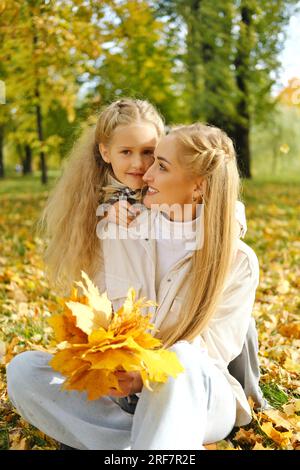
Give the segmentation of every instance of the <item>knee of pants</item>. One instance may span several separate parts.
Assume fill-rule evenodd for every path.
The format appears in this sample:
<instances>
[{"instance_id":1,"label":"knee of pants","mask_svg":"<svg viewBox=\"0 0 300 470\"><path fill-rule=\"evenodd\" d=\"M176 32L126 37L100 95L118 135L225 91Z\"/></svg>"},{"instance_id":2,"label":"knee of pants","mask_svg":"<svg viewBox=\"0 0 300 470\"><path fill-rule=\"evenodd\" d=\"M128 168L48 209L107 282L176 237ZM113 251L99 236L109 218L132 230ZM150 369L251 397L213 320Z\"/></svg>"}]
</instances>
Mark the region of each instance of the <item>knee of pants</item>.
<instances>
[{"instance_id":1,"label":"knee of pants","mask_svg":"<svg viewBox=\"0 0 300 470\"><path fill-rule=\"evenodd\" d=\"M172 345L169 350L175 353L178 359L182 365L186 370L191 370L196 369L197 371L202 370L206 371L210 363L210 359L206 352L202 350L197 346L188 342L189 341L182 340Z\"/></svg>"},{"instance_id":2,"label":"knee of pants","mask_svg":"<svg viewBox=\"0 0 300 470\"><path fill-rule=\"evenodd\" d=\"M21 353L14 357L7 366L6 370L7 378L7 388L9 397L13 402L13 397L18 393L23 393L33 381L34 373L35 369L39 366L46 365L48 360L48 363L52 355L38 351L27 351L22 353Z\"/></svg>"}]
</instances>

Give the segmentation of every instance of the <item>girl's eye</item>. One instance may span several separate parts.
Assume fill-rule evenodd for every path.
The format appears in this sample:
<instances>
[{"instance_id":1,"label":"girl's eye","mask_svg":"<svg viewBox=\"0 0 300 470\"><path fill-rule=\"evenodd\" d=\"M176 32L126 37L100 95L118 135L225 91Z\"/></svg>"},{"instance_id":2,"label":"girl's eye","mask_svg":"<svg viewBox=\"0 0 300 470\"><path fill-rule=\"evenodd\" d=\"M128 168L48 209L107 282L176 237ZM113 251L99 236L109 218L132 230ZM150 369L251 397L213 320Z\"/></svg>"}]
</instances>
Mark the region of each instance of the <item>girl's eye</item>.
<instances>
[{"instance_id":1,"label":"girl's eye","mask_svg":"<svg viewBox=\"0 0 300 470\"><path fill-rule=\"evenodd\" d=\"M130 153L130 151L128 150L123 150L121 153L125 155L129 155Z\"/></svg>"},{"instance_id":2,"label":"girl's eye","mask_svg":"<svg viewBox=\"0 0 300 470\"><path fill-rule=\"evenodd\" d=\"M159 169L162 171L166 171L166 169L160 162L159 164Z\"/></svg>"},{"instance_id":3,"label":"girl's eye","mask_svg":"<svg viewBox=\"0 0 300 470\"><path fill-rule=\"evenodd\" d=\"M150 150L146 150L145 149L144 154L148 156L153 156L154 155L154 151Z\"/></svg>"}]
</instances>

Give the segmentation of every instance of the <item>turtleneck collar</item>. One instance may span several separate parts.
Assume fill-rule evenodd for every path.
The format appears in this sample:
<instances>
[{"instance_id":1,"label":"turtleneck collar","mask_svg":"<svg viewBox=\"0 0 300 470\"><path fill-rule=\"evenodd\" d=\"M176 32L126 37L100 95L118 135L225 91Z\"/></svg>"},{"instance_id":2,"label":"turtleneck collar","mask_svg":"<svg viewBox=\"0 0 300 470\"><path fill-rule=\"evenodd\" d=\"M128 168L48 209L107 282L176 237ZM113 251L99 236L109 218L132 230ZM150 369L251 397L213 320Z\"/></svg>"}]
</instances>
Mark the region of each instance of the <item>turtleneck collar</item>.
<instances>
[{"instance_id":1,"label":"turtleneck collar","mask_svg":"<svg viewBox=\"0 0 300 470\"><path fill-rule=\"evenodd\" d=\"M160 239L185 240L195 240L196 236L196 230L200 225L200 217L202 209L202 204L199 204L197 215L196 219L185 221L173 221L169 219L167 215L161 212L159 217L156 217L155 222L156 228L156 232Z\"/></svg>"}]
</instances>

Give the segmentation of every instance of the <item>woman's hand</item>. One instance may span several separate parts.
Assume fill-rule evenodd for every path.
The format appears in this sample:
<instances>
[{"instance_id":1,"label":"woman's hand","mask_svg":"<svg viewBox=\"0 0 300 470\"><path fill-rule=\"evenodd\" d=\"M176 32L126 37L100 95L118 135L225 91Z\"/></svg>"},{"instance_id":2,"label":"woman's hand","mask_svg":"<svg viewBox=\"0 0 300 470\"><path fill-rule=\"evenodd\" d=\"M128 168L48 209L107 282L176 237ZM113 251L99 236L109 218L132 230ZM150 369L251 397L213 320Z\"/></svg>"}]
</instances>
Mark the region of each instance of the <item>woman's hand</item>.
<instances>
[{"instance_id":1,"label":"woman's hand","mask_svg":"<svg viewBox=\"0 0 300 470\"><path fill-rule=\"evenodd\" d=\"M107 220L121 226L128 227L131 222L135 219L140 211L135 208L125 200L120 200L115 203L108 209L107 216Z\"/></svg>"},{"instance_id":2,"label":"woman's hand","mask_svg":"<svg viewBox=\"0 0 300 470\"><path fill-rule=\"evenodd\" d=\"M143 387L143 383L140 372L136 372L116 371L115 374L119 382L119 385L122 391L122 392L117 391L115 388L111 388L108 395L116 397L125 397L129 395L141 392Z\"/></svg>"}]
</instances>

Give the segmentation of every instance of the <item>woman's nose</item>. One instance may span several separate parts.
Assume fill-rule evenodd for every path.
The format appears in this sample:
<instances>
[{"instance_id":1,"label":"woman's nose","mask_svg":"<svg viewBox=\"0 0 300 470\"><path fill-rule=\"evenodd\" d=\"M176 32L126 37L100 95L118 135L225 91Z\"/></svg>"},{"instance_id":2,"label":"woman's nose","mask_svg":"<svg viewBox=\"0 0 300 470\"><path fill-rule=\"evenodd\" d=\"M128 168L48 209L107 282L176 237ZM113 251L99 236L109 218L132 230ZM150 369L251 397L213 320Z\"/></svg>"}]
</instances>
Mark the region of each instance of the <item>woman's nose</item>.
<instances>
[{"instance_id":1,"label":"woman's nose","mask_svg":"<svg viewBox=\"0 0 300 470\"><path fill-rule=\"evenodd\" d=\"M153 180L153 178L152 174L151 169L153 165L151 165L148 169L143 176L143 181L147 183Z\"/></svg>"}]
</instances>

